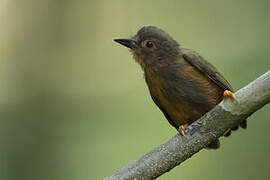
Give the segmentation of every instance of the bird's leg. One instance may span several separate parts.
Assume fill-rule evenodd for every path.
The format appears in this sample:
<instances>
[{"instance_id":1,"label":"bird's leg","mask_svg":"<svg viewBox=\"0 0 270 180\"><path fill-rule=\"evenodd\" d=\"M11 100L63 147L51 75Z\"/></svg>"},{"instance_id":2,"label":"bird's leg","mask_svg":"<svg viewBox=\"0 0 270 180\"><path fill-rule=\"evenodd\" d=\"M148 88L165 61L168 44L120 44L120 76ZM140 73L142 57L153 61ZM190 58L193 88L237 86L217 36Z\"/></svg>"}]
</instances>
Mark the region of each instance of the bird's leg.
<instances>
[{"instance_id":1,"label":"bird's leg","mask_svg":"<svg viewBox=\"0 0 270 180\"><path fill-rule=\"evenodd\" d=\"M178 132L183 136L185 136L185 130L188 126L188 124L183 124L185 125L180 125L178 129Z\"/></svg>"},{"instance_id":2,"label":"bird's leg","mask_svg":"<svg viewBox=\"0 0 270 180\"><path fill-rule=\"evenodd\" d=\"M232 100L236 100L234 93L228 90L225 90L223 94L223 97L226 98L231 98Z\"/></svg>"}]
</instances>

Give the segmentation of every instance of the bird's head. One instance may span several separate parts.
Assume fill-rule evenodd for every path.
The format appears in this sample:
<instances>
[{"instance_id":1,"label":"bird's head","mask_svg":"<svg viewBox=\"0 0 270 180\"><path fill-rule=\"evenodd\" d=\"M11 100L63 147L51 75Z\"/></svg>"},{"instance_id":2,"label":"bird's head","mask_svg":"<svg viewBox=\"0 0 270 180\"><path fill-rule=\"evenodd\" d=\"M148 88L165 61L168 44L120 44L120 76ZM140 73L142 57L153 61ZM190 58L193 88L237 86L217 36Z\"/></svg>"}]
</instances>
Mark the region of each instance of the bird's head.
<instances>
[{"instance_id":1,"label":"bird's head","mask_svg":"<svg viewBox=\"0 0 270 180\"><path fill-rule=\"evenodd\" d=\"M136 61L141 65L143 69L152 65L159 65L168 63L176 58L179 53L179 44L171 37L164 31L156 27L152 26L145 26L138 31L136 35L131 38L121 39L117 39L113 40L131 49L131 51L133 54Z\"/></svg>"}]
</instances>

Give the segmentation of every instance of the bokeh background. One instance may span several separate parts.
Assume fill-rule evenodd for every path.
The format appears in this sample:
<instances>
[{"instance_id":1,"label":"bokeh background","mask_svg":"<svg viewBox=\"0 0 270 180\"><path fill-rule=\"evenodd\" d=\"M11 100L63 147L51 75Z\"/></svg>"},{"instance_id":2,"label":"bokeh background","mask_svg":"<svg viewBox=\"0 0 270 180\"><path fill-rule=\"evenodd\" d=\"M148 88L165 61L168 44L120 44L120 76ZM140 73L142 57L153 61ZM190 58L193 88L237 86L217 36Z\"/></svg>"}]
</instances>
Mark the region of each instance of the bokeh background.
<instances>
[{"instance_id":1,"label":"bokeh background","mask_svg":"<svg viewBox=\"0 0 270 180\"><path fill-rule=\"evenodd\" d=\"M179 1L127 1L123 0L109 1L72 1L0 0L0 153L0 180L75 180L102 179L154 148L176 134L175 129L171 127L150 98L140 67L133 61L129 51L112 41L114 38L129 37L144 25L155 25L167 31L184 47L196 50L218 68L237 90L270 69L270 20L270 1L243 0L235 1L231 0L221 1L208 0L200 1L183 0ZM270 143L269 139L270 109L268 105L249 118L248 131L240 130L227 139L221 138L222 149L215 151L202 151L160 178L164 180L185 179L235 179L239 180L254 179L269 179Z\"/></svg>"}]
</instances>

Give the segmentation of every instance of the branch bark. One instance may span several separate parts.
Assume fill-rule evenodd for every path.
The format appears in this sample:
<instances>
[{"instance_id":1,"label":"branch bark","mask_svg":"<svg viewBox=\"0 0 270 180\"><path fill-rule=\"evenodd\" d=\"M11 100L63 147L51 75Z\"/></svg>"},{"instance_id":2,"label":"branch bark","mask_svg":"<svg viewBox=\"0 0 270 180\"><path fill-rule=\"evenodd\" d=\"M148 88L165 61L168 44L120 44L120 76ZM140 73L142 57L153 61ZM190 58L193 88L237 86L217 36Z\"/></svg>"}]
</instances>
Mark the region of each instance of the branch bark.
<instances>
[{"instance_id":1,"label":"branch bark","mask_svg":"<svg viewBox=\"0 0 270 180\"><path fill-rule=\"evenodd\" d=\"M225 131L239 124L243 120L247 118L259 109L270 102L270 70L257 79L235 93L237 102L233 101L229 99L225 99L213 109L198 120L189 126L188 131L185 137L178 134L163 144L141 157L141 158L121 169L111 176L105 178L105 180L134 179L153 179L158 177L167 172L207 146L211 142L217 138L221 137Z\"/></svg>"}]
</instances>

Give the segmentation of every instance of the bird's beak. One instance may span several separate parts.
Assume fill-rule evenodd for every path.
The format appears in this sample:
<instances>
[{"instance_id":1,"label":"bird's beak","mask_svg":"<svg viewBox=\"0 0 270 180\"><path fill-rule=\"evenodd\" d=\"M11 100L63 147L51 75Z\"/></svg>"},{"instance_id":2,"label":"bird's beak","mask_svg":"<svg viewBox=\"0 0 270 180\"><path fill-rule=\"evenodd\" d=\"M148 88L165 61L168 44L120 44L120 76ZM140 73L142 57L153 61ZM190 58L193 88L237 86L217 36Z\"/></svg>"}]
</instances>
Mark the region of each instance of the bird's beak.
<instances>
[{"instance_id":1,"label":"bird's beak","mask_svg":"<svg viewBox=\"0 0 270 180\"><path fill-rule=\"evenodd\" d=\"M131 49L134 48L138 47L137 46L137 42L133 39L114 39L115 42L120 43L120 44L125 46Z\"/></svg>"}]
</instances>

